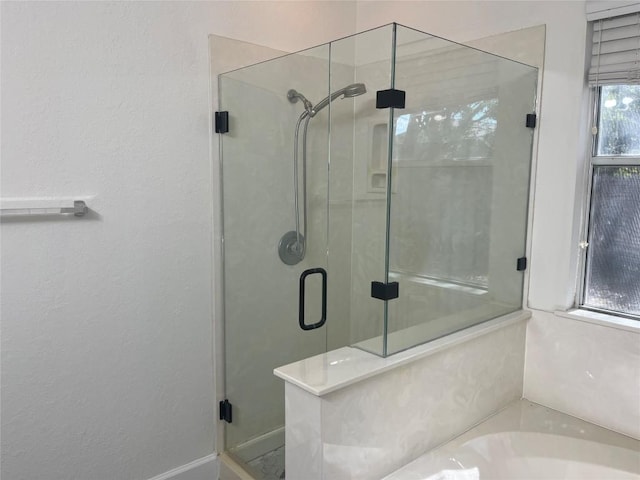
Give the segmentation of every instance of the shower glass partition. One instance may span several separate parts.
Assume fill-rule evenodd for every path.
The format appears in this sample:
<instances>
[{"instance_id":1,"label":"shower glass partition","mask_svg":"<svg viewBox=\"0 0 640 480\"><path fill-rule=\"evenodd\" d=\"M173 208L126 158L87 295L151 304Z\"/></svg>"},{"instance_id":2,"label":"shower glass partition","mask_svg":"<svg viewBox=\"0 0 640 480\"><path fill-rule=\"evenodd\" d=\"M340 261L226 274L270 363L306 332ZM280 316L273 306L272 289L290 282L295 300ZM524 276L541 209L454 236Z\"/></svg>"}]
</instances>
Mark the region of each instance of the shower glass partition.
<instances>
[{"instance_id":1,"label":"shower glass partition","mask_svg":"<svg viewBox=\"0 0 640 480\"><path fill-rule=\"evenodd\" d=\"M391 354L522 308L524 274L517 259L525 257L526 236L533 129L526 126L527 115L535 111L538 72L536 68L409 29L398 26L395 39L395 88L406 91L406 108L394 110L391 160L392 188L387 194L390 207L388 257L389 281L399 282L399 297L389 302L384 354Z\"/></svg>"},{"instance_id":2,"label":"shower glass partition","mask_svg":"<svg viewBox=\"0 0 640 480\"><path fill-rule=\"evenodd\" d=\"M277 454L284 441L284 397L282 383L271 374L274 368L348 345L384 356L522 308L523 272L516 270L516 259L524 256L533 129L525 127L525 115L534 112L537 74L535 68L394 24L218 76L220 111L229 111L229 131L221 135L224 278L225 396L233 406L233 422L225 424L225 448L258 477L265 477L260 460ZM404 107L379 108L378 91L403 90L406 96ZM397 297L384 300L372 295L372 282L392 297L394 281L399 285Z\"/></svg>"},{"instance_id":3,"label":"shower glass partition","mask_svg":"<svg viewBox=\"0 0 640 480\"><path fill-rule=\"evenodd\" d=\"M372 118L375 114L375 90L389 87L391 72L391 26L219 75L219 110L229 112L229 131L220 136L223 220L224 276L225 396L232 405L232 423L225 423L225 450L258 477L263 477L261 457L278 457L284 441L284 391L282 382L273 375L274 368L350 344L351 327L349 311L353 302L371 302L376 309L376 323L361 334L376 337L382 345L383 302L372 300L367 289L351 292L352 229L359 225L354 220L354 160L369 155L369 150L355 154L354 133L356 117ZM384 274L385 224L384 217L363 247L367 249L367 270L381 279ZM385 46L376 58L381 62L376 77L361 83L354 66L358 61L358 41ZM384 186L375 193L379 207L384 208L386 195ZM386 168L386 158L379 158L381 168ZM282 457L274 460L282 466Z\"/></svg>"}]
</instances>

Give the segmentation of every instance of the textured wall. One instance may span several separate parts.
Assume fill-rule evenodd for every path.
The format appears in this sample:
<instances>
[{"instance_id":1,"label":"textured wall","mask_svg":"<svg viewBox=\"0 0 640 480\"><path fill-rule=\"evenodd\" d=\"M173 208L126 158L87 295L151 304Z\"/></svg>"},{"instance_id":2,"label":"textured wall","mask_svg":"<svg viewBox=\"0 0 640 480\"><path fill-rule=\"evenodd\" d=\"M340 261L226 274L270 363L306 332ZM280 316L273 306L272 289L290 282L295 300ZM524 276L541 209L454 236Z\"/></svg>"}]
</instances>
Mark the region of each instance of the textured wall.
<instances>
[{"instance_id":1,"label":"textured wall","mask_svg":"<svg viewBox=\"0 0 640 480\"><path fill-rule=\"evenodd\" d=\"M313 2L303 5L278 2L2 2L2 198L93 196L91 218L73 221L15 221L2 223L2 475L8 479L112 479L149 478L214 452L215 419L212 366L212 309L211 223L214 188L210 178L209 139L209 63L207 34L216 33L292 50L353 32L355 6L349 1L338 10L329 2ZM334 19L311 26L300 20L308 16Z\"/></svg>"},{"instance_id":2,"label":"textured wall","mask_svg":"<svg viewBox=\"0 0 640 480\"><path fill-rule=\"evenodd\" d=\"M96 195L89 205L94 211L86 220L6 221L2 225L2 476L8 479L108 479L147 478L213 452L214 425L211 336L211 191L208 155L208 60L205 23L200 9L161 4L57 3L6 3L2 5L2 197Z\"/></svg>"}]
</instances>

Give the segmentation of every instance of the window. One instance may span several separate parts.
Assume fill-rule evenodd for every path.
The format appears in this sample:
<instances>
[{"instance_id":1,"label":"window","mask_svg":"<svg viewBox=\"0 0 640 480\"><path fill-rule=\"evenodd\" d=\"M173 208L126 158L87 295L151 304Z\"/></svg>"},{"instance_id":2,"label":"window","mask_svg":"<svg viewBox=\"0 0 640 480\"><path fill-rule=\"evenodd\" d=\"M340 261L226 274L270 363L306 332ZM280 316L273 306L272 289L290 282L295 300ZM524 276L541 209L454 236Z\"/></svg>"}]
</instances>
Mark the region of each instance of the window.
<instances>
[{"instance_id":1,"label":"window","mask_svg":"<svg viewBox=\"0 0 640 480\"><path fill-rule=\"evenodd\" d=\"M592 159L591 192L582 305L585 308L640 318L640 85L620 85L605 85L599 89L597 97L597 133Z\"/></svg>"},{"instance_id":2,"label":"window","mask_svg":"<svg viewBox=\"0 0 640 480\"><path fill-rule=\"evenodd\" d=\"M594 25L593 47L589 79L594 92L594 140L591 157L590 195L586 233L583 283L578 303L583 308L640 319L640 13L596 21Z\"/></svg>"}]
</instances>

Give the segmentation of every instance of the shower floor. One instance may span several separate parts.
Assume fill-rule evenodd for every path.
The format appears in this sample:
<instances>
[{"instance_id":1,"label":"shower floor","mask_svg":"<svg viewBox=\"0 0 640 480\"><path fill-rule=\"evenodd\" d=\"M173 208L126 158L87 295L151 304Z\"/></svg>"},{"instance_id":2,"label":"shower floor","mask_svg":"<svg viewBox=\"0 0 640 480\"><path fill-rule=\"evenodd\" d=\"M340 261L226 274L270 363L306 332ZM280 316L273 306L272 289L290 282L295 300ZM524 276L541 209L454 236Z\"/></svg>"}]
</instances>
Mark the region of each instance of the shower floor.
<instances>
[{"instance_id":1,"label":"shower floor","mask_svg":"<svg viewBox=\"0 0 640 480\"><path fill-rule=\"evenodd\" d=\"M247 463L251 470L256 476L256 480L280 480L285 478L285 447L282 446L278 448L252 460Z\"/></svg>"}]
</instances>

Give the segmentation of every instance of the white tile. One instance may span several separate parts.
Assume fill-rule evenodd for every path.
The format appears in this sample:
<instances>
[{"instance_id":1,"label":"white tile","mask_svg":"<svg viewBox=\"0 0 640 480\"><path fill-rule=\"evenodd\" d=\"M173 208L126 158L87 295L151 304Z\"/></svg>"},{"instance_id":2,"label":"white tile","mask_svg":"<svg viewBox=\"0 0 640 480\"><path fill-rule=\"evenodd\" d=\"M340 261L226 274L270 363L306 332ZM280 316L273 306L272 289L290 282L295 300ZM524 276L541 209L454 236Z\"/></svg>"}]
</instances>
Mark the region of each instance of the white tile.
<instances>
[{"instance_id":1,"label":"white tile","mask_svg":"<svg viewBox=\"0 0 640 480\"><path fill-rule=\"evenodd\" d=\"M528 327L525 378L525 396L533 401L636 438L640 438L640 334L625 330L587 323L544 312L535 311Z\"/></svg>"},{"instance_id":2,"label":"white tile","mask_svg":"<svg viewBox=\"0 0 640 480\"><path fill-rule=\"evenodd\" d=\"M322 430L324 463L323 478L335 480L344 479L380 478L412 460L424 452L464 431L509 403L521 397L524 356L525 324L521 322L361 382L322 397Z\"/></svg>"},{"instance_id":3,"label":"white tile","mask_svg":"<svg viewBox=\"0 0 640 480\"><path fill-rule=\"evenodd\" d=\"M285 448L285 471L287 480L298 480L321 479L322 475L321 413L321 399L287 382L285 386L285 415L286 419L285 434L286 439Z\"/></svg>"}]
</instances>

